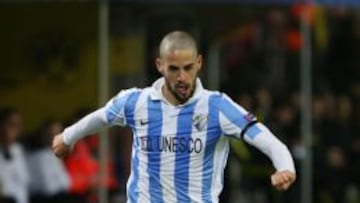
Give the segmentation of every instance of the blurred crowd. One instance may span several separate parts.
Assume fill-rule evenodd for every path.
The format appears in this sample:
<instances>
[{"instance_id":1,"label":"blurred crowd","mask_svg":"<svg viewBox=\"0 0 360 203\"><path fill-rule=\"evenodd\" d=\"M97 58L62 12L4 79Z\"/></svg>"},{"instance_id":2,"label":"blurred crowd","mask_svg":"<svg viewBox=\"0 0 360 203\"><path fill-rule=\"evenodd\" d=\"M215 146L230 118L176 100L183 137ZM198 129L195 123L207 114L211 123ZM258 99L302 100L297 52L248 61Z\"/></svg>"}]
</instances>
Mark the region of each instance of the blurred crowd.
<instances>
[{"instance_id":1,"label":"blurred crowd","mask_svg":"<svg viewBox=\"0 0 360 203\"><path fill-rule=\"evenodd\" d=\"M64 125L60 121L48 119L34 132L20 137L22 121L20 112L11 108L2 108L0 113L0 202L25 203L29 202L38 203L46 202L87 203L97 202L97 188L103 183L111 195L119 196L124 195L125 173L123 168L114 162L124 165L128 162L111 157L108 167L109 174L105 181L99 179L98 136L91 136L81 141L75 145L73 153L63 161L56 158L51 151L51 138L62 131ZM266 88L259 88L253 93L245 93L236 97L236 101L245 108L253 112L283 141L287 144L295 159L299 178L297 184L290 191L283 194L277 193L272 189L269 180L269 175L273 170L269 161L265 156L255 149L239 141L231 141L232 151L229 167L234 167L234 162L240 162L240 170L236 170L234 174L240 174L241 178L229 181L231 168L227 172L222 203L231 202L229 198L240 194L241 202L277 202L296 203L300 202L300 189L301 163L304 153L299 126L300 101L298 92L293 92L278 102ZM315 202L332 203L346 203L353 188L359 195L360 172L360 137L356 135L358 128L358 106L350 95L337 96L327 93L314 95L312 104L313 118L313 182ZM128 159L130 149L126 153L116 152L122 159ZM116 150L130 144L130 139L121 146L111 146ZM114 203L124 201L113 196Z\"/></svg>"},{"instance_id":2,"label":"blurred crowd","mask_svg":"<svg viewBox=\"0 0 360 203\"><path fill-rule=\"evenodd\" d=\"M57 120L49 118L35 131L27 134L23 134L22 129L22 117L20 112L15 109L10 107L0 109L0 203L46 203L50 202L59 203L88 203L97 202L97 191L100 186L104 186L108 191L110 196L118 191L118 181L117 181L112 160L110 160L107 167L108 171L108 175L103 181L99 177L99 161L97 157L98 145L98 137L90 135L88 138L80 141L74 146L72 154L63 160L56 158L51 149L52 138L56 135L62 132L64 124ZM82 113L76 115L79 116L85 115Z\"/></svg>"},{"instance_id":3,"label":"blurred crowd","mask_svg":"<svg viewBox=\"0 0 360 203\"><path fill-rule=\"evenodd\" d=\"M225 177L225 186L220 203L242 202L281 203L299 203L301 199L300 195L301 165L305 153L300 126L301 102L302 95L300 87L300 54L302 45L299 15L301 8L294 7L290 9L271 9L264 15L249 20L221 38L221 90L227 93L246 109L252 112L273 131L276 136L286 143L295 159L298 176L298 181L290 191L283 193L275 192L270 185L269 176L273 170L268 159L258 151L240 141L231 141L232 152ZM354 12L347 12L340 9L326 12L331 15L324 15L321 10L313 12L317 20L311 21L313 42L312 65L313 91L311 110L312 114L313 186L315 203L359 203L360 183L360 136L358 135L360 123L360 16ZM34 132L22 132L22 113L11 107L0 107L0 203L40 203L44 202L67 203L97 203L97 189L101 186L106 187L113 202L122 202L128 173L131 147L130 131L118 129L111 132L114 142L110 142L108 170L108 176L103 180L99 178L98 136L91 136L77 143L72 154L63 161L56 158L51 151L51 141L53 136L61 132L65 126L76 121L90 111L81 111L65 122L50 118L45 120ZM127 134L128 136L116 136L120 134Z\"/></svg>"},{"instance_id":4,"label":"blurred crowd","mask_svg":"<svg viewBox=\"0 0 360 203\"><path fill-rule=\"evenodd\" d=\"M269 183L268 178L272 171L268 161L265 157L255 150L238 142L232 142L232 150L235 161L239 163L243 173L239 184L229 183L233 189L245 191L238 197L249 200L243 202L277 202L296 203L301 201L300 181L301 177L301 162L305 155L300 124L302 95L300 85L300 56L302 44L302 35L298 10L303 8L294 7L289 10L272 9L262 17L241 25L238 29L226 36L222 52L224 72L222 82L222 89L233 97L237 98L237 102L247 109L252 112L272 130L276 136L286 143L295 158L296 166L299 176L297 183L290 191L281 195L273 191ZM309 23L312 28L312 105L309 109L312 113L313 186L314 202L333 203L360 202L359 194L360 174L360 138L359 134L360 114L360 17L353 12L349 12L341 9L328 10L325 16L322 10L312 11L318 20ZM317 39L318 34L322 37Z\"/></svg>"},{"instance_id":5,"label":"blurred crowd","mask_svg":"<svg viewBox=\"0 0 360 203\"><path fill-rule=\"evenodd\" d=\"M360 174L360 139L358 135L359 125L359 102L349 95L336 96L330 93L314 94L312 105L312 142L313 164L312 162L314 202L331 203L359 202ZM267 89L259 88L252 94L243 94L236 99L241 105L257 114L258 118L268 126L276 136L286 143L294 157L298 175L297 183L287 192L282 194L275 191L270 184L269 176L273 171L271 164L267 158L257 150L238 141L232 141L232 158L229 164L231 167L234 162L240 163L240 178L236 181L228 181L229 187L226 193L238 193L243 202L274 202L301 203L301 192L300 188L302 171L302 163L305 153L300 126L300 113L299 92L293 92L280 101L273 97ZM239 171L235 171L228 174L228 180Z\"/></svg>"}]
</instances>

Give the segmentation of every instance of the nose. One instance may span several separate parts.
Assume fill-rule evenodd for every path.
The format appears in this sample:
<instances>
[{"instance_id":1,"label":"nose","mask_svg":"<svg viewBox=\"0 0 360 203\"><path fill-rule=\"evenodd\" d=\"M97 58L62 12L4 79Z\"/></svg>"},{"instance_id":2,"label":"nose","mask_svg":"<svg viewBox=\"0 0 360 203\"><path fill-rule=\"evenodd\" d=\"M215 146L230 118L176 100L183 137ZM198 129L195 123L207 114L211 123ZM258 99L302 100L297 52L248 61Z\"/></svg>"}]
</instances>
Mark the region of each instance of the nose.
<instances>
[{"instance_id":1,"label":"nose","mask_svg":"<svg viewBox=\"0 0 360 203\"><path fill-rule=\"evenodd\" d=\"M184 70L180 70L177 78L178 81L185 81L186 77L186 72Z\"/></svg>"}]
</instances>

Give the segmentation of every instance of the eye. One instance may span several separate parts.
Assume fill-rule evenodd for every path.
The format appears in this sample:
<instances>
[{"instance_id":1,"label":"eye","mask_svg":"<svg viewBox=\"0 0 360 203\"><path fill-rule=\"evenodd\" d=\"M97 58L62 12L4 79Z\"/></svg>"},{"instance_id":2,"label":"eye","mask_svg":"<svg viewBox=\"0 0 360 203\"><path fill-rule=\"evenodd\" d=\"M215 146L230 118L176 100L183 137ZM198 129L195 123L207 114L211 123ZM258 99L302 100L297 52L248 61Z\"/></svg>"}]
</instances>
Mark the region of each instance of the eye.
<instances>
[{"instance_id":1,"label":"eye","mask_svg":"<svg viewBox=\"0 0 360 203\"><path fill-rule=\"evenodd\" d=\"M176 66L171 65L168 67L171 72L174 72L179 70L180 68Z\"/></svg>"},{"instance_id":2,"label":"eye","mask_svg":"<svg viewBox=\"0 0 360 203\"><path fill-rule=\"evenodd\" d=\"M184 68L185 72L186 70L187 72L192 70L194 66L194 64L188 64L190 65L186 65Z\"/></svg>"}]
</instances>

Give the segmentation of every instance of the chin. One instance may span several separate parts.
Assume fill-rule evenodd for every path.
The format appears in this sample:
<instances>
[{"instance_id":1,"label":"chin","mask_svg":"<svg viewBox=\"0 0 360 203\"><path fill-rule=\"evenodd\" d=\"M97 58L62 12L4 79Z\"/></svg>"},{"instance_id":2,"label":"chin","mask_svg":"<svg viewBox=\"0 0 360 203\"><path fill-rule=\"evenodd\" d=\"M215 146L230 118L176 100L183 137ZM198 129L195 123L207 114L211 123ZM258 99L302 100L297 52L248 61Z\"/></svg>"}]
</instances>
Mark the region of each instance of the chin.
<instances>
[{"instance_id":1,"label":"chin","mask_svg":"<svg viewBox=\"0 0 360 203\"><path fill-rule=\"evenodd\" d=\"M182 98L181 102L182 100L182 104L183 103L187 102L190 98L191 97L185 97L183 98Z\"/></svg>"},{"instance_id":2,"label":"chin","mask_svg":"<svg viewBox=\"0 0 360 203\"><path fill-rule=\"evenodd\" d=\"M184 103L190 98L188 97L184 97L177 95L177 99L180 103Z\"/></svg>"}]
</instances>

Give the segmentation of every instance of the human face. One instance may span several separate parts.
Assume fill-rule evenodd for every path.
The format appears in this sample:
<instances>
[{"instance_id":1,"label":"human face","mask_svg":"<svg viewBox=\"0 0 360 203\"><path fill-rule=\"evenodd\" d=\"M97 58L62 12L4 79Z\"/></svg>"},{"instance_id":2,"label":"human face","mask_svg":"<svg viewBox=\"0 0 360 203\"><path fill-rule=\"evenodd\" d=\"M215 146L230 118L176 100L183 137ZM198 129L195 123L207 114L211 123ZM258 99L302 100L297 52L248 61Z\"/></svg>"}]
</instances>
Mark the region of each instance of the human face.
<instances>
[{"instance_id":1,"label":"human face","mask_svg":"<svg viewBox=\"0 0 360 203\"><path fill-rule=\"evenodd\" d=\"M164 95L171 103L176 104L181 104L186 102L192 95L194 91L195 87L196 80L198 73L201 68L202 64L202 59L201 55L197 55L194 50L183 49L185 50L177 50L166 53L155 61L159 72L164 76L165 80L165 86L163 90Z\"/></svg>"},{"instance_id":2,"label":"human face","mask_svg":"<svg viewBox=\"0 0 360 203\"><path fill-rule=\"evenodd\" d=\"M2 138L2 140L3 144L8 145L12 144L17 138L20 133L22 124L21 117L18 113L13 113L13 114L9 116L9 118L5 121L1 127L2 128L0 133L3 133Z\"/></svg>"}]
</instances>

